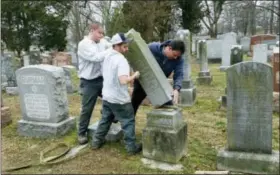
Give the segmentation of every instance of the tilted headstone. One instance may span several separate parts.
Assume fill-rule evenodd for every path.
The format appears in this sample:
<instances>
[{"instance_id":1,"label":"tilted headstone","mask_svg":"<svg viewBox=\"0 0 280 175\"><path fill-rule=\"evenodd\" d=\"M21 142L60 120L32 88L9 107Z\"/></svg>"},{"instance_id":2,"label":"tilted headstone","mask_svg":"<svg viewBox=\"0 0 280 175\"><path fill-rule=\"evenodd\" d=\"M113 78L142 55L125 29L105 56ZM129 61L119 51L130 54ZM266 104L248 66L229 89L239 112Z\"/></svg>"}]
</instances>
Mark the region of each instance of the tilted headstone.
<instances>
[{"instance_id":1,"label":"tilted headstone","mask_svg":"<svg viewBox=\"0 0 280 175\"><path fill-rule=\"evenodd\" d=\"M176 34L175 39L179 39L185 42L185 52L182 56L184 59L184 78L182 83L182 87L180 91L179 101L179 105L182 106L191 106L195 103L196 95L196 88L193 84L193 82L191 78L191 60L190 47L191 45L190 40L190 34L189 30L178 30Z\"/></svg>"},{"instance_id":2,"label":"tilted headstone","mask_svg":"<svg viewBox=\"0 0 280 175\"><path fill-rule=\"evenodd\" d=\"M232 45L236 45L237 44L236 39L236 34L232 32L230 33L228 33L224 35L222 45L222 65L220 67L220 71L225 71L230 65L230 56Z\"/></svg>"},{"instance_id":3,"label":"tilted headstone","mask_svg":"<svg viewBox=\"0 0 280 175\"><path fill-rule=\"evenodd\" d=\"M230 65L234 65L235 64L243 61L243 53L242 46L240 45L233 45L231 49L230 61Z\"/></svg>"},{"instance_id":4,"label":"tilted headstone","mask_svg":"<svg viewBox=\"0 0 280 175\"><path fill-rule=\"evenodd\" d=\"M143 130L142 140L143 142L143 156L147 158L159 161L171 163L176 163L186 154L187 132L187 124L183 121L182 114L182 109L173 107L175 108L168 108L154 109L147 114L147 126Z\"/></svg>"},{"instance_id":5,"label":"tilted headstone","mask_svg":"<svg viewBox=\"0 0 280 175\"><path fill-rule=\"evenodd\" d=\"M75 67L74 66L66 65L67 66L62 66L63 69L65 74L66 83L66 87L67 93L72 93L76 92L78 87L75 87L73 83L73 81L76 77L77 79L78 74L77 76L77 71Z\"/></svg>"},{"instance_id":6,"label":"tilted headstone","mask_svg":"<svg viewBox=\"0 0 280 175\"><path fill-rule=\"evenodd\" d=\"M112 125L111 125L109 130L105 138L108 141L116 142L121 140L123 136L123 133L120 123L112 123ZM97 122L96 122L92 124L88 127L89 135L90 138L94 138L93 137L97 129L99 122L98 120Z\"/></svg>"},{"instance_id":7,"label":"tilted headstone","mask_svg":"<svg viewBox=\"0 0 280 175\"><path fill-rule=\"evenodd\" d=\"M141 76L140 75L139 81L141 85L145 91L151 103L155 106L160 106L171 100L172 100L172 96L173 90L167 79L164 74L144 40L141 38L140 34L133 29L130 29L125 35L129 38L134 40L130 43L129 50L125 55L128 60L134 71L139 71Z\"/></svg>"},{"instance_id":8,"label":"tilted headstone","mask_svg":"<svg viewBox=\"0 0 280 175\"><path fill-rule=\"evenodd\" d=\"M226 149L219 151L217 161L217 168L220 170L226 170L247 173L275 173L279 172L279 152L272 151L272 67L266 64L251 61L236 64L227 69L227 145Z\"/></svg>"},{"instance_id":9,"label":"tilted headstone","mask_svg":"<svg viewBox=\"0 0 280 175\"><path fill-rule=\"evenodd\" d=\"M267 51L267 44L257 44L253 46L253 58L252 60L256 62L267 63L267 56L268 58Z\"/></svg>"},{"instance_id":10,"label":"tilted headstone","mask_svg":"<svg viewBox=\"0 0 280 175\"><path fill-rule=\"evenodd\" d=\"M222 57L222 40L210 39L212 40L206 40L207 54L207 59L221 59Z\"/></svg>"},{"instance_id":11,"label":"tilted headstone","mask_svg":"<svg viewBox=\"0 0 280 175\"><path fill-rule=\"evenodd\" d=\"M199 72L197 80L198 84L210 84L212 80L212 75L211 77L210 72L208 68L207 50L207 45L205 40L200 40L199 43L200 63L200 72Z\"/></svg>"},{"instance_id":12,"label":"tilted headstone","mask_svg":"<svg viewBox=\"0 0 280 175\"><path fill-rule=\"evenodd\" d=\"M17 77L17 82L19 87L20 101L21 111L22 115L22 119L18 123L18 131L20 135L36 137L46 137L63 135L75 127L75 120L73 117L69 117L69 113L65 77L64 72L62 68L49 65L31 65L22 68L16 71Z\"/></svg>"}]
</instances>

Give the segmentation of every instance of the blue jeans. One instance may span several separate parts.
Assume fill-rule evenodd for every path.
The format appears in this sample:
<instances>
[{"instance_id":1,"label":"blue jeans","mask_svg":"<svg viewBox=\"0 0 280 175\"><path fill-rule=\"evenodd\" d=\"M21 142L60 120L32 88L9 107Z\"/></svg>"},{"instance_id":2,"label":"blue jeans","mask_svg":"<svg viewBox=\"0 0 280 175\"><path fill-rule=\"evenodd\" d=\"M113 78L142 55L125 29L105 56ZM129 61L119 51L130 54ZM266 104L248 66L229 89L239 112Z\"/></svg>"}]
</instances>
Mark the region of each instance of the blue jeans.
<instances>
[{"instance_id":1,"label":"blue jeans","mask_svg":"<svg viewBox=\"0 0 280 175\"><path fill-rule=\"evenodd\" d=\"M81 135L86 135L90 121L91 116L96 103L96 101L99 95L101 97L102 90L103 84L103 79L102 77L98 77L98 78L92 80L80 79L80 85L82 101L82 108L80 117L79 121L78 134Z\"/></svg>"},{"instance_id":2,"label":"blue jeans","mask_svg":"<svg viewBox=\"0 0 280 175\"><path fill-rule=\"evenodd\" d=\"M114 117L119 121L120 121L122 130L124 134L124 140L126 147L127 151L131 151L135 149L136 140L135 133L135 124L134 111L131 103L124 104L120 104L110 103L104 100L103 101L102 112L102 116L101 120L100 120L96 131L94 135L93 142L98 143L96 144L102 143L105 141L105 137L107 134L113 121Z\"/></svg>"}]
</instances>

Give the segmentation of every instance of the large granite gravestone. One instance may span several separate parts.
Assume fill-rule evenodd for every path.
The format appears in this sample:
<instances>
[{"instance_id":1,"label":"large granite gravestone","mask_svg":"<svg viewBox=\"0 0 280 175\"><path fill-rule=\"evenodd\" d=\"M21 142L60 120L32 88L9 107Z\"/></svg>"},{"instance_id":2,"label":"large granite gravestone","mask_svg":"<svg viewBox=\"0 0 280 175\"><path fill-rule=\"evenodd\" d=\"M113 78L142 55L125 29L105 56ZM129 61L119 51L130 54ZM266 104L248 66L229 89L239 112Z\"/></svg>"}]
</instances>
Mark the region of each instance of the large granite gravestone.
<instances>
[{"instance_id":1,"label":"large granite gravestone","mask_svg":"<svg viewBox=\"0 0 280 175\"><path fill-rule=\"evenodd\" d=\"M172 96L173 90L167 79L164 74L144 40L141 38L140 34L133 29L130 29L125 35L132 40L129 47L129 51L125 55L133 69L140 72L141 76L140 75L139 81L141 85L145 91L150 102L155 106L160 106L171 100L172 100Z\"/></svg>"},{"instance_id":2,"label":"large granite gravestone","mask_svg":"<svg viewBox=\"0 0 280 175\"><path fill-rule=\"evenodd\" d=\"M230 65L230 56L232 45L236 45L237 44L236 39L236 34L232 32L228 33L223 35L222 48L222 65L220 67L220 71L225 71Z\"/></svg>"},{"instance_id":3,"label":"large granite gravestone","mask_svg":"<svg viewBox=\"0 0 280 175\"><path fill-rule=\"evenodd\" d=\"M200 40L199 43L199 54L201 58L199 59L200 61L200 72L199 72L197 80L198 84L205 84L209 85L210 84L212 80L212 75L211 77L210 72L208 68L208 60L206 55L207 49L206 41L204 40Z\"/></svg>"},{"instance_id":4,"label":"large granite gravestone","mask_svg":"<svg viewBox=\"0 0 280 175\"><path fill-rule=\"evenodd\" d=\"M207 54L207 59L221 59L222 57L222 40L210 39L212 40L206 40Z\"/></svg>"},{"instance_id":5,"label":"large granite gravestone","mask_svg":"<svg viewBox=\"0 0 280 175\"><path fill-rule=\"evenodd\" d=\"M184 41L186 49L185 53L181 56L184 58L184 78L182 83L182 87L180 91L179 101L179 105L182 106L191 106L195 103L196 97L196 87L195 87L191 78L191 64L190 43L190 34L189 30L178 30L175 38Z\"/></svg>"},{"instance_id":6,"label":"large granite gravestone","mask_svg":"<svg viewBox=\"0 0 280 175\"><path fill-rule=\"evenodd\" d=\"M77 77L77 71L75 67L70 65L65 65L67 66L62 66L63 69L65 74L66 82L66 87L67 93L73 93L77 91L77 87L75 87L72 81L72 80L76 78L74 77Z\"/></svg>"},{"instance_id":7,"label":"large granite gravestone","mask_svg":"<svg viewBox=\"0 0 280 175\"><path fill-rule=\"evenodd\" d=\"M154 109L147 114L147 126L143 130L142 143L143 141L143 156L150 159L171 163L177 163L186 153L187 131L187 124L183 121L182 114L182 109L173 107L175 108L166 108Z\"/></svg>"},{"instance_id":8,"label":"large granite gravestone","mask_svg":"<svg viewBox=\"0 0 280 175\"><path fill-rule=\"evenodd\" d=\"M19 87L20 99L20 103L22 115L22 119L18 123L18 132L20 135L36 137L45 137L58 136L66 134L67 132L75 127L75 120L73 117L69 117L69 113L65 79L64 72L62 68L49 65L31 65L22 68L16 71L17 78L17 82Z\"/></svg>"},{"instance_id":9,"label":"large granite gravestone","mask_svg":"<svg viewBox=\"0 0 280 175\"><path fill-rule=\"evenodd\" d=\"M122 131L120 123L112 123L108 132L105 138L108 141L116 142L121 140L123 135L123 131ZM90 125L89 126L88 128L89 134L88 134L91 139L92 139L98 127L99 121L96 122Z\"/></svg>"},{"instance_id":10,"label":"large granite gravestone","mask_svg":"<svg viewBox=\"0 0 280 175\"><path fill-rule=\"evenodd\" d=\"M268 58L267 49L267 44L257 44L253 46L253 58L252 60L256 62L267 63L267 56Z\"/></svg>"},{"instance_id":11,"label":"large granite gravestone","mask_svg":"<svg viewBox=\"0 0 280 175\"><path fill-rule=\"evenodd\" d=\"M226 170L247 173L279 173L279 152L272 151L272 67L266 64L251 61L236 64L227 69L226 74L227 72L227 145L226 149L219 151L217 161L217 168L220 170Z\"/></svg>"},{"instance_id":12,"label":"large granite gravestone","mask_svg":"<svg viewBox=\"0 0 280 175\"><path fill-rule=\"evenodd\" d=\"M243 53L242 46L240 45L233 45L231 49L230 61L230 65L234 65L235 64L243 61Z\"/></svg>"}]
</instances>

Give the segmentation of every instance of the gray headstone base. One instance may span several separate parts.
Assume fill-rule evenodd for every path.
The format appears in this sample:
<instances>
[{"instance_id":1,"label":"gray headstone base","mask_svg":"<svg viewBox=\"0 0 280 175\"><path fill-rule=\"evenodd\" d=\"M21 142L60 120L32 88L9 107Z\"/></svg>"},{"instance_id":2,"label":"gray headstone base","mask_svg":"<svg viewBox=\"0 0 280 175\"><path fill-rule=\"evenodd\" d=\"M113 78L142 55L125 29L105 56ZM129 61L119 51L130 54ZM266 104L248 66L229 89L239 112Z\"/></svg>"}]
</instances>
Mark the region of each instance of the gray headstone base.
<instances>
[{"instance_id":1,"label":"gray headstone base","mask_svg":"<svg viewBox=\"0 0 280 175\"><path fill-rule=\"evenodd\" d=\"M116 142L121 140L123 135L123 131L122 131L120 123L112 123L112 124L108 133L105 138L108 141ZM92 139L96 130L98 126L99 121L96 122L92 124L88 127L88 134L89 132L88 136Z\"/></svg>"},{"instance_id":2,"label":"gray headstone base","mask_svg":"<svg viewBox=\"0 0 280 175\"><path fill-rule=\"evenodd\" d=\"M194 88L185 89L181 89L180 91L179 98L179 105L180 107L193 106L195 102L196 98L196 87L192 87Z\"/></svg>"},{"instance_id":3,"label":"gray headstone base","mask_svg":"<svg viewBox=\"0 0 280 175\"><path fill-rule=\"evenodd\" d=\"M212 81L212 76L210 76L210 72L199 72L197 80L197 83L201 85L210 85Z\"/></svg>"},{"instance_id":4,"label":"gray headstone base","mask_svg":"<svg viewBox=\"0 0 280 175\"><path fill-rule=\"evenodd\" d=\"M186 89L193 88L193 84L192 80L183 80L182 83L182 89Z\"/></svg>"},{"instance_id":5,"label":"gray headstone base","mask_svg":"<svg viewBox=\"0 0 280 175\"><path fill-rule=\"evenodd\" d=\"M76 124L76 120L74 117L70 117L58 123L47 123L41 122L27 121L22 119L19 121L18 122L18 127L17 132L18 130L19 135L32 137L43 138L53 137L65 135L66 133L75 128Z\"/></svg>"},{"instance_id":6,"label":"gray headstone base","mask_svg":"<svg viewBox=\"0 0 280 175\"><path fill-rule=\"evenodd\" d=\"M221 66L219 67L220 71L225 72L228 67L229 69L229 66Z\"/></svg>"},{"instance_id":7,"label":"gray headstone base","mask_svg":"<svg viewBox=\"0 0 280 175\"><path fill-rule=\"evenodd\" d=\"M163 129L156 127L147 127L143 129L142 142L143 140L143 157L164 162L173 163L177 163L186 153L187 131L187 124L183 122L182 126L176 130Z\"/></svg>"},{"instance_id":8,"label":"gray headstone base","mask_svg":"<svg viewBox=\"0 0 280 175\"><path fill-rule=\"evenodd\" d=\"M183 171L183 165L181 164L172 164L164 162L157 161L150 159L145 158L141 158L141 161L144 165L145 166L151 169L158 169L166 171Z\"/></svg>"},{"instance_id":9,"label":"gray headstone base","mask_svg":"<svg viewBox=\"0 0 280 175\"><path fill-rule=\"evenodd\" d=\"M18 95L19 94L18 89L18 87L6 87L5 89L7 94L10 95Z\"/></svg>"},{"instance_id":10,"label":"gray headstone base","mask_svg":"<svg viewBox=\"0 0 280 175\"><path fill-rule=\"evenodd\" d=\"M218 152L217 159L217 169L220 170L225 170L237 172L256 174L262 174L267 173L278 174L279 172L279 152L273 151L272 154L262 154L256 153L238 152L224 150L222 150Z\"/></svg>"}]
</instances>

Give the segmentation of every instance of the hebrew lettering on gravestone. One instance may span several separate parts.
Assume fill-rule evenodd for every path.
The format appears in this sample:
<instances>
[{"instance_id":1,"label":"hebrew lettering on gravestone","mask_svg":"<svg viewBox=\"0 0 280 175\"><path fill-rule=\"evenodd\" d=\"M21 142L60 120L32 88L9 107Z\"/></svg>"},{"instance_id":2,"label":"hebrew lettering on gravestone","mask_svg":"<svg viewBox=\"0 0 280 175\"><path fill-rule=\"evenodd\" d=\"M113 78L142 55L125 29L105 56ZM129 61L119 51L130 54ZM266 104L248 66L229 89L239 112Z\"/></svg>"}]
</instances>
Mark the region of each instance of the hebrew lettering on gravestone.
<instances>
[{"instance_id":1,"label":"hebrew lettering on gravestone","mask_svg":"<svg viewBox=\"0 0 280 175\"><path fill-rule=\"evenodd\" d=\"M49 65L44 65L32 65L24 67L16 71L18 86L19 86L20 102L21 109L22 115L22 119L18 123L18 133L24 136L39 137L43 138L55 136L60 136L65 134L72 129L75 128L75 118L69 116L69 111L64 72L62 68Z\"/></svg>"},{"instance_id":2,"label":"hebrew lettering on gravestone","mask_svg":"<svg viewBox=\"0 0 280 175\"><path fill-rule=\"evenodd\" d=\"M139 81L141 85L145 91L149 99L154 106L160 106L171 100L172 100L172 92L173 90L170 84L164 74L147 45L143 39L141 38L140 34L133 29L130 29L125 35L129 38L133 40L129 46L129 51L125 55L133 69L140 72L140 76Z\"/></svg>"},{"instance_id":3,"label":"hebrew lettering on gravestone","mask_svg":"<svg viewBox=\"0 0 280 175\"><path fill-rule=\"evenodd\" d=\"M54 67L56 66L43 65L37 66L27 66L22 68L17 71L17 81L19 85L20 98L20 102L22 111L22 115L24 120L43 122L56 123L68 117L68 104L65 81L64 73L62 68Z\"/></svg>"}]
</instances>

